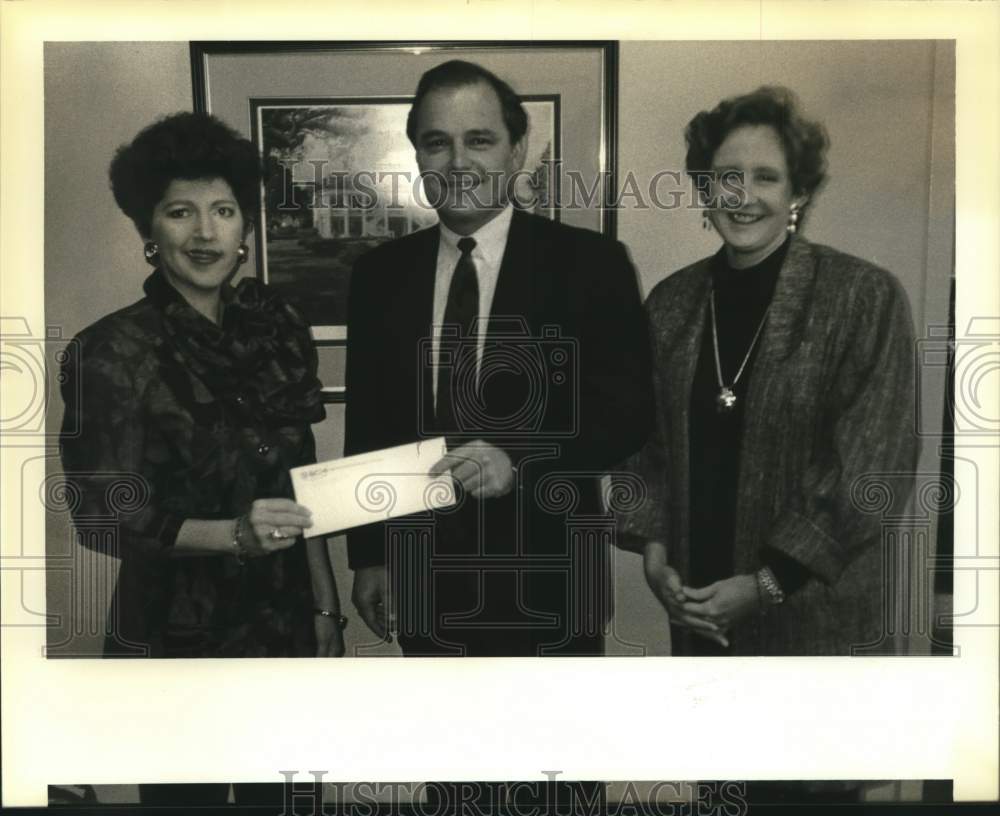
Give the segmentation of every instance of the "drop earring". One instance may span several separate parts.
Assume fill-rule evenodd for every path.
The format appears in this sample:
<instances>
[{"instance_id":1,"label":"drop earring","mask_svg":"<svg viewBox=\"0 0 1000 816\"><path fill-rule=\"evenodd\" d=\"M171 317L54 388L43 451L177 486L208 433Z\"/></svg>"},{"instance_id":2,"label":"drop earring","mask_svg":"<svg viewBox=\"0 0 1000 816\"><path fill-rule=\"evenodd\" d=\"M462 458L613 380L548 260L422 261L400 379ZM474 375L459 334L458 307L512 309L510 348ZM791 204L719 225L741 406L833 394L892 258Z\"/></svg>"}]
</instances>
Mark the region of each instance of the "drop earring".
<instances>
[{"instance_id":1,"label":"drop earring","mask_svg":"<svg viewBox=\"0 0 1000 816\"><path fill-rule=\"evenodd\" d=\"M249 247L245 244L241 244L238 248L236 252L237 257L239 265L245 264L248 259Z\"/></svg>"},{"instance_id":2,"label":"drop earring","mask_svg":"<svg viewBox=\"0 0 1000 816\"><path fill-rule=\"evenodd\" d=\"M158 264L159 249L158 244L153 241L149 241L144 244L143 251L144 258L147 263L154 266Z\"/></svg>"},{"instance_id":3,"label":"drop earring","mask_svg":"<svg viewBox=\"0 0 1000 816\"><path fill-rule=\"evenodd\" d=\"M799 219L799 215L798 204L793 203L790 208L787 227L786 228L788 233L794 235L797 230L797 223Z\"/></svg>"},{"instance_id":4,"label":"drop earring","mask_svg":"<svg viewBox=\"0 0 1000 816\"><path fill-rule=\"evenodd\" d=\"M702 226L703 230L707 231L711 231L713 226L710 217L708 209L702 209Z\"/></svg>"}]
</instances>

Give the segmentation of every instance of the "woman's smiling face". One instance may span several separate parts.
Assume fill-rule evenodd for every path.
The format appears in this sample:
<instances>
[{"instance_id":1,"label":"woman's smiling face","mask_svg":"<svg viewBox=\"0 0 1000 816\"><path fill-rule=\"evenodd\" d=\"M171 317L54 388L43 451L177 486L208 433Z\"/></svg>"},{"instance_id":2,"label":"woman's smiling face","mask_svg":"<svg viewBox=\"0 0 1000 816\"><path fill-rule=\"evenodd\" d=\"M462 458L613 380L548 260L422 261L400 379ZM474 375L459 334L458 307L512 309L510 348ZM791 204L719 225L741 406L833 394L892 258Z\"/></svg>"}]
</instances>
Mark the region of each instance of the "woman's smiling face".
<instances>
[{"instance_id":1,"label":"woman's smiling face","mask_svg":"<svg viewBox=\"0 0 1000 816\"><path fill-rule=\"evenodd\" d=\"M710 211L712 222L725 242L728 259L734 268L744 268L760 262L781 245L785 239L791 205L803 206L807 196L795 196L785 153L778 133L770 125L742 125L731 131L715 152L711 169L717 174L741 174L744 196L737 207L725 207L724 190L714 189L713 196L723 195L716 200L716 207ZM731 181L726 188L733 189Z\"/></svg>"},{"instance_id":2,"label":"woman's smiling face","mask_svg":"<svg viewBox=\"0 0 1000 816\"><path fill-rule=\"evenodd\" d=\"M192 179L175 179L168 187L163 198L154 208L150 238L158 244L160 264L169 281L181 294L210 292L219 289L233 271L238 261L237 250L244 237L244 219L230 185L222 178Z\"/></svg>"}]
</instances>

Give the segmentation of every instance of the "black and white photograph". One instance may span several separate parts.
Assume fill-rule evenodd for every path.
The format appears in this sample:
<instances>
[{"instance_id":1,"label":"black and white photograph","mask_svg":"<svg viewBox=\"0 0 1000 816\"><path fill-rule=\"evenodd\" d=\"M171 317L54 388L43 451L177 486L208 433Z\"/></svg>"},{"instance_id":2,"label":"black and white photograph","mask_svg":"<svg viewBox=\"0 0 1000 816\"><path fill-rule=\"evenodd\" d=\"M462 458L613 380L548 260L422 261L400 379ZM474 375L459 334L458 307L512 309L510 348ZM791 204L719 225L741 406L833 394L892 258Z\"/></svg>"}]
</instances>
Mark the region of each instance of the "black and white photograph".
<instances>
[{"instance_id":1,"label":"black and white photograph","mask_svg":"<svg viewBox=\"0 0 1000 816\"><path fill-rule=\"evenodd\" d=\"M3 410L6 497L21 521L5 521L4 557L19 603L4 613L5 632L42 635L31 662L55 684L122 684L114 713L76 694L89 723L64 723L66 749L111 716L139 760L153 743L198 746L129 772L99 764L93 751L32 770L34 803L67 810L127 806L288 814L377 806L389 813L609 812L754 813L771 807L956 806L996 788L995 768L980 785L958 779L961 694L946 707L918 703L918 688L995 648L995 534L978 532L994 513L998 314L994 280L970 258L988 242L958 182L964 144L988 132L963 118L962 35L672 37L666 25L648 37L435 37L225 38L206 25L185 38L40 39L38 61L38 307L3 308L3 378L22 387ZM653 747L627 768L584 747L631 742L639 729ZM222 747L267 741L271 767ZM478 763L470 746L483 733L499 764ZM760 771L771 759L773 743L793 772ZM954 740L936 752L919 750L922 734ZM886 723L903 723L915 736L901 741ZM206 699L182 692L203 677Z\"/></svg>"},{"instance_id":2,"label":"black and white photograph","mask_svg":"<svg viewBox=\"0 0 1000 816\"><path fill-rule=\"evenodd\" d=\"M926 654L946 637L886 615L898 580L926 582L892 545L902 530L931 556L951 490L930 445L921 444L920 421L940 428L946 420L944 378L917 383L915 339L947 322L953 271L954 45L946 41L732 43L723 63L713 43L594 43L617 68L617 89L600 89L609 71L595 71L591 98L618 106L617 167L606 158L604 203L616 209L616 239L568 224L589 187L579 168L561 166L558 223L518 207L488 181L563 154L549 115L530 116L516 89L487 66L493 60L561 61L564 45L440 45L335 48L337 61L419 52L420 71L389 88L411 102L242 99L229 122L205 112L168 111L109 149L110 189L102 195L122 210L116 228L135 227L135 254L148 280L125 297L123 277L88 312L60 277L59 245L74 239L49 231L51 312L93 327L71 331L62 394L62 483L51 476L51 549L74 551L89 536L117 547L117 598L133 580L142 611L111 604L104 635L133 642L126 625L153 614L147 633L150 657L272 656L298 595L307 624L314 606L354 620L345 654L381 643L428 656ZM404 515L372 504L371 524L354 525L306 558L308 518L319 510L295 505L289 470L445 437L454 508ZM352 215L339 173L399 171L404 181L473 171L481 176L466 201L389 213L383 196ZM47 94L56 168L80 142L80 131L56 126L79 90L58 78L88 75L86 60L126 61L136 48L127 44L48 44ZM194 44L192 65L216 56L289 61L326 56L319 46ZM491 224L469 256L489 269L473 310L455 324L460 293L450 284L464 252L457 246ZM698 73L666 90L671 106L641 108L631 77ZM187 202L196 187L225 202L206 242ZM717 76L731 76L730 66L756 61L761 80L724 87L697 69L711 55ZM53 628L49 656L78 655L86 638ZM323 404L317 390L343 367L344 411ZM367 498L351 484L331 482L330 505L352 505ZM307 327L347 328L342 346L311 343ZM245 304L241 330L217 323L230 301ZM139 306L99 315L116 290L123 300L146 292ZM375 602L366 581L398 559ZM117 512L117 537L91 521ZM54 190L47 203L52 223L65 222ZM460 346L476 330L475 358Z\"/></svg>"}]
</instances>

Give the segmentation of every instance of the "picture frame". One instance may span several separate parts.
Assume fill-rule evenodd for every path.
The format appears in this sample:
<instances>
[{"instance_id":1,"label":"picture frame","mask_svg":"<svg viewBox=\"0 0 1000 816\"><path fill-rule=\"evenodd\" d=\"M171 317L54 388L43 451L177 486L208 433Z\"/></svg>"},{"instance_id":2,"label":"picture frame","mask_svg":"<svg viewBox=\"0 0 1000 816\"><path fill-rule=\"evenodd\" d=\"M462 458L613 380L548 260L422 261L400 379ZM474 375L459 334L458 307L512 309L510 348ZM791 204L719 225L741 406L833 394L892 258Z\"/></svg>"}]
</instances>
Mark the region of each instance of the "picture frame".
<instances>
[{"instance_id":1,"label":"picture frame","mask_svg":"<svg viewBox=\"0 0 1000 816\"><path fill-rule=\"evenodd\" d=\"M347 343L346 304L350 267L356 257L379 243L436 223L433 210L418 211L396 198L384 198L385 182L402 179L404 192L419 191L415 160L405 133L405 119L418 78L428 69L451 58L477 62L512 84L523 100L530 118L527 170L537 170L532 181L545 191L537 200L540 214L615 236L615 209L608 205L608 191L615 190L618 44L611 41L356 41L256 42L194 41L190 45L194 110L212 113L254 142L265 161L260 211L256 214L252 265L265 282L276 286L305 315L318 346L342 346ZM566 177L582 179L586 196L565 206L560 194ZM359 171L375 182L376 196L361 201L357 182ZM343 388L330 388L327 401L343 401Z\"/></svg>"}]
</instances>

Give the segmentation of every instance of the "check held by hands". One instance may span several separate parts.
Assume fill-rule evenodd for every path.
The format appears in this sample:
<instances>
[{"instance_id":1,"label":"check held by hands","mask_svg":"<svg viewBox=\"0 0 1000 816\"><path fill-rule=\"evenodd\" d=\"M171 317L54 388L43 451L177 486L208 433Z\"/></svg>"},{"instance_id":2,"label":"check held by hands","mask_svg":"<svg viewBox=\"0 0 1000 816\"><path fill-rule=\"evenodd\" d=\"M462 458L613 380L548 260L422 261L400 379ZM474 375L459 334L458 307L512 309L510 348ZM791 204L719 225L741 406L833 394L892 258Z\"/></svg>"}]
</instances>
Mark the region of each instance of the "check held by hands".
<instances>
[{"instance_id":1,"label":"check held by hands","mask_svg":"<svg viewBox=\"0 0 1000 816\"><path fill-rule=\"evenodd\" d=\"M449 507L456 502L450 480L427 476L432 464L438 462L446 453L445 439L437 438L290 469L296 500L311 512L311 535L325 535L418 512Z\"/></svg>"}]
</instances>

